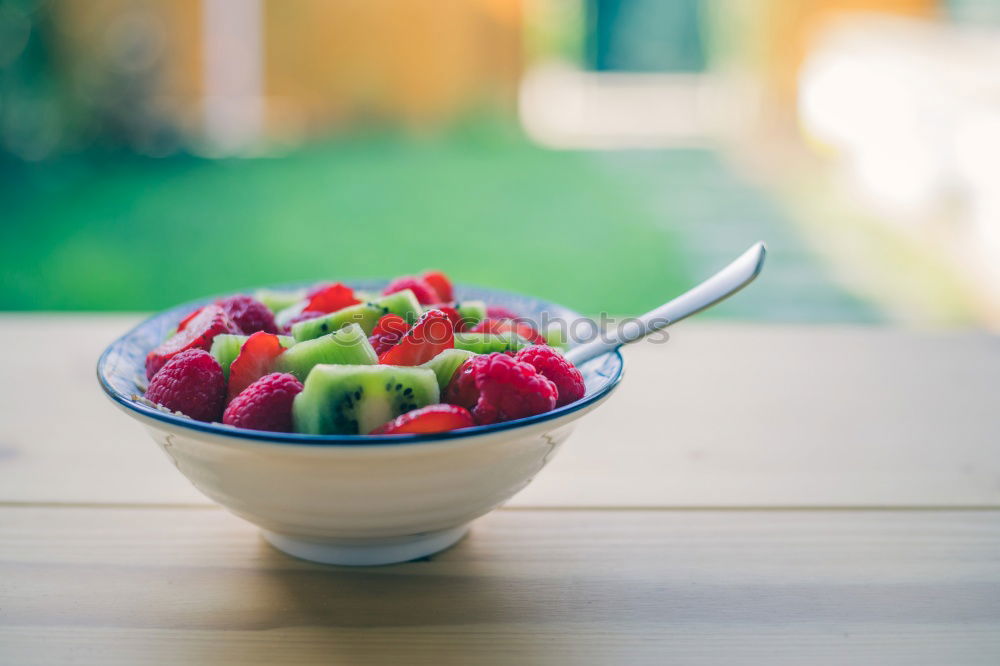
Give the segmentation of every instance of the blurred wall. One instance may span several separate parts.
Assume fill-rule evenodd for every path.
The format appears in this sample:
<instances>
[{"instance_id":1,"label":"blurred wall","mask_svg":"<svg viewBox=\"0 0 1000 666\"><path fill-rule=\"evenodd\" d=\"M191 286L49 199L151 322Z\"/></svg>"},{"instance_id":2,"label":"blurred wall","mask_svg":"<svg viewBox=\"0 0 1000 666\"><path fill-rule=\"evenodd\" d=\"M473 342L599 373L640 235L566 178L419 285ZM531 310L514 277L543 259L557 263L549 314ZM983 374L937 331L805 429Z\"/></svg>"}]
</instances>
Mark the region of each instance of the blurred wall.
<instances>
[{"instance_id":1,"label":"blurred wall","mask_svg":"<svg viewBox=\"0 0 1000 666\"><path fill-rule=\"evenodd\" d=\"M121 116L122 122L171 121L180 132L196 134L205 130L205 98L234 93L226 84L227 68L238 78L241 59L259 58L261 73L257 91L240 89L236 97L257 94L263 109L262 138L299 138L362 122L379 122L418 126L444 122L473 109L499 106L513 109L522 63L522 14L520 0L100 0L55 0L52 10L56 48L74 90L82 91L104 118ZM205 54L223 61L222 73ZM245 15L249 10L261 14L248 22ZM230 43L217 49L211 39ZM207 127L220 124L217 117Z\"/></svg>"},{"instance_id":2,"label":"blurred wall","mask_svg":"<svg viewBox=\"0 0 1000 666\"><path fill-rule=\"evenodd\" d=\"M269 0L265 4L266 84L269 129L278 132L301 130L309 133L327 126L351 123L367 117L418 125L443 121L471 108L498 104L513 108L521 67L521 7L517 0L301 0L292 3Z\"/></svg>"}]
</instances>

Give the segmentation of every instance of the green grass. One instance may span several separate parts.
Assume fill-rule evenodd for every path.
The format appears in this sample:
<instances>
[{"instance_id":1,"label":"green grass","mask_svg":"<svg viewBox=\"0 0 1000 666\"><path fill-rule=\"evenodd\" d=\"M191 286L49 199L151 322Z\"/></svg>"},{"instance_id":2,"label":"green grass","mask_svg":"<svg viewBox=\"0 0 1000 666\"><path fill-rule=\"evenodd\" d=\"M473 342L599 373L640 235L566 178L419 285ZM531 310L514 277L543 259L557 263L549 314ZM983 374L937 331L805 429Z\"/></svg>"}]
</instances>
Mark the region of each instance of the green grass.
<instances>
[{"instance_id":1,"label":"green grass","mask_svg":"<svg viewBox=\"0 0 1000 666\"><path fill-rule=\"evenodd\" d=\"M585 153L544 151L508 131L468 128L431 140L381 134L323 143L276 159L206 160L187 156L160 160L131 157L80 157L42 165L7 165L0 174L0 309L151 310L212 293L244 289L255 285L313 279L387 277L438 267L460 281L528 292L588 312L642 312L690 283L681 260L681 243L632 190L606 177Z\"/></svg>"}]
</instances>

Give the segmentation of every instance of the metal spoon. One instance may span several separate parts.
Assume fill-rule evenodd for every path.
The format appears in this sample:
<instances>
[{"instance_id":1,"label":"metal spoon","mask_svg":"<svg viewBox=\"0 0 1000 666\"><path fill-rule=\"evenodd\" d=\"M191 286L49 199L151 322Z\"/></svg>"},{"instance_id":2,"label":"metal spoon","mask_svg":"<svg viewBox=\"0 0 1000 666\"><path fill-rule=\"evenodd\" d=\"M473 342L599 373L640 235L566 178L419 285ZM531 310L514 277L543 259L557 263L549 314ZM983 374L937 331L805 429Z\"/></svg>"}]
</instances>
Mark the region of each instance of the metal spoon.
<instances>
[{"instance_id":1,"label":"metal spoon","mask_svg":"<svg viewBox=\"0 0 1000 666\"><path fill-rule=\"evenodd\" d=\"M693 288L670 301L636 319L631 319L617 330L606 332L601 338L569 350L565 357L577 366L592 359L649 335L689 316L708 308L737 292L756 278L762 270L767 248L763 242L758 242L739 257L720 271Z\"/></svg>"}]
</instances>

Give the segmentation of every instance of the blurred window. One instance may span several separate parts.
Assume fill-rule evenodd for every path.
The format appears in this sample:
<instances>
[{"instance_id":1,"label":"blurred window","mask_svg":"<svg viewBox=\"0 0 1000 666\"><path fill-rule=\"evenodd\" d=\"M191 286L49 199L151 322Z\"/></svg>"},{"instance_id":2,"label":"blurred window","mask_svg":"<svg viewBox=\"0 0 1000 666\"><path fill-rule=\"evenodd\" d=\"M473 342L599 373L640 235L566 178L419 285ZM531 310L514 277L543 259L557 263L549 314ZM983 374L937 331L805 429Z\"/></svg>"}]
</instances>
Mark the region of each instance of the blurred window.
<instances>
[{"instance_id":1,"label":"blurred window","mask_svg":"<svg viewBox=\"0 0 1000 666\"><path fill-rule=\"evenodd\" d=\"M587 0L587 61L590 68L600 71L665 72L700 72L706 69L706 56L701 27L701 0Z\"/></svg>"}]
</instances>

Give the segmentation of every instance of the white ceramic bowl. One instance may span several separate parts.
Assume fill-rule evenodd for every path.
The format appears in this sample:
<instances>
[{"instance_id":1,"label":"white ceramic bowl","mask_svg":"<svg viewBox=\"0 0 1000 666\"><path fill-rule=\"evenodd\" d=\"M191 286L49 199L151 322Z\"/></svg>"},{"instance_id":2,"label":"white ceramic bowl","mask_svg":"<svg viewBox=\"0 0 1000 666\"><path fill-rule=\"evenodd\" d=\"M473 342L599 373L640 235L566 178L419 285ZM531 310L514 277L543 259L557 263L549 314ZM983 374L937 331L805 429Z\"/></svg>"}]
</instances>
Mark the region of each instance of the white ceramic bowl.
<instances>
[{"instance_id":1,"label":"white ceramic bowl","mask_svg":"<svg viewBox=\"0 0 1000 666\"><path fill-rule=\"evenodd\" d=\"M405 561L426 556L452 545L465 534L472 520L491 511L526 486L550 459L574 429L576 420L604 402L620 382L623 368L621 356L615 351L582 366L588 390L583 399L542 415L494 425L436 435L372 436L317 436L242 430L220 424L206 424L155 409L133 399L142 390L145 356L185 314L206 301L185 304L150 318L110 345L98 362L98 378L107 395L123 410L144 425L175 466L206 496L261 528L266 539L282 551L307 560L341 565L374 565ZM499 291L459 287L460 300L482 299L537 318L544 312L571 320L580 316L559 306Z\"/></svg>"}]
</instances>

